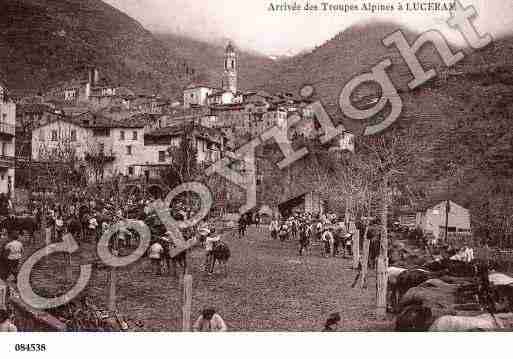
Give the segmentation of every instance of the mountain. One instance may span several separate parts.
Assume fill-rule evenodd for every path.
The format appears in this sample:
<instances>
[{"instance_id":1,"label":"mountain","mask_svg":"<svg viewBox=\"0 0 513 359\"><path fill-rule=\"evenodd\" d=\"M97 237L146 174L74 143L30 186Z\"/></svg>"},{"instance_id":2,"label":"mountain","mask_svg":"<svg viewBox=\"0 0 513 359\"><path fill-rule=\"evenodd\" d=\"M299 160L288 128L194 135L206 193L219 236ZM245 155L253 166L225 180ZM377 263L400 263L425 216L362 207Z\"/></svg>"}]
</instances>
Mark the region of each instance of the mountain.
<instances>
[{"instance_id":1,"label":"mountain","mask_svg":"<svg viewBox=\"0 0 513 359\"><path fill-rule=\"evenodd\" d=\"M95 66L101 69L101 75L112 83L172 95L178 95L184 85L194 79L192 67L188 64L187 59L172 51L136 21L125 14L100 0L3 0L0 4L0 72L1 78L11 90L43 90L62 81L68 80L74 76L78 77L90 66Z\"/></svg>"},{"instance_id":2,"label":"mountain","mask_svg":"<svg viewBox=\"0 0 513 359\"><path fill-rule=\"evenodd\" d=\"M498 221L509 216L513 210L513 115L513 37L500 38L485 48L474 52L464 48L465 58L451 69L447 69L432 46L424 46L418 56L425 69L433 68L446 76L430 81L411 92L406 84L413 79L406 64L395 47L387 48L381 42L385 35L397 30L399 26L387 23L374 23L354 26L342 32L309 53L280 61L271 77L263 78L257 87L270 91L280 91L297 92L305 84L315 85L315 98L320 99L335 122L340 122L357 134L369 123L377 120L376 116L366 121L350 121L344 117L338 105L340 94L346 83L353 77L368 71L383 59L390 58L393 64L387 71L398 91L403 103L401 115L391 128L401 130L408 128L407 136L413 136L414 143L426 143L432 148L420 158L412 158L411 170L408 174L409 187L423 193L429 198L442 198L448 195L459 203L470 208L475 224L494 223L490 218ZM380 95L373 86L361 86L356 92L356 98ZM403 33L411 44L418 34L403 29ZM428 167L419 164L426 162L431 163ZM451 45L453 52L459 49Z\"/></svg>"},{"instance_id":3,"label":"mountain","mask_svg":"<svg viewBox=\"0 0 513 359\"><path fill-rule=\"evenodd\" d=\"M355 25L343 31L322 45L309 52L281 61L272 76L262 79L256 87L270 91L285 91L299 93L300 88L306 84L315 86L316 97L322 100L329 113L337 120L342 120L342 114L338 107L339 96L346 83L359 74L370 71L372 67L381 61L388 58L392 61L392 65L388 70L391 78L399 89L403 90L407 89L407 83L410 79L410 74L408 68L399 53L394 47L388 48L382 44L382 39L387 35L401 28L397 24L384 22L374 22ZM420 52L419 58L426 64L438 64L439 60L433 48L425 46ZM369 86L362 86L357 93L359 97L375 93L374 88ZM419 35L411 31L402 29L403 33L410 42ZM362 122L349 123L349 127L356 132L362 129Z\"/></svg>"},{"instance_id":4,"label":"mountain","mask_svg":"<svg viewBox=\"0 0 513 359\"><path fill-rule=\"evenodd\" d=\"M214 86L220 86L223 72L223 66L226 43L211 43L199 40L192 39L188 37L172 34L162 34L154 34L160 40L172 51L179 54L184 58L188 59L189 63L197 70L197 79L201 82L205 82ZM277 62L271 58L253 51L245 51L237 48L239 63L239 88L243 90L249 90L253 89L256 83L260 83L264 79L271 78L275 73Z\"/></svg>"}]
</instances>

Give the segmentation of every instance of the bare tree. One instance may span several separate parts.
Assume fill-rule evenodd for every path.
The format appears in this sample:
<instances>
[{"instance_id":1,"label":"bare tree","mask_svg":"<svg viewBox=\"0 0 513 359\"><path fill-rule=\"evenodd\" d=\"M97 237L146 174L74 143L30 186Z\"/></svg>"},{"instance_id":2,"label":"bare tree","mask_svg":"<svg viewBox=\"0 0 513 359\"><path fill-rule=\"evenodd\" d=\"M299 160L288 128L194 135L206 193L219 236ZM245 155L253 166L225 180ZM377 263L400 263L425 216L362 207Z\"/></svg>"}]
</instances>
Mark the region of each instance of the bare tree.
<instances>
[{"instance_id":1,"label":"bare tree","mask_svg":"<svg viewBox=\"0 0 513 359\"><path fill-rule=\"evenodd\" d=\"M99 143L89 143L86 151L84 155L84 159L88 165L88 169L92 174L97 184L104 181L105 172L105 168L108 163L112 160L113 156L112 149L109 154L105 150Z\"/></svg>"},{"instance_id":2,"label":"bare tree","mask_svg":"<svg viewBox=\"0 0 513 359\"><path fill-rule=\"evenodd\" d=\"M169 164L163 172L165 178L168 186L172 188L179 184L188 182L196 179L200 172L197 156L197 150L195 140L192 134L193 127L189 128L184 128L178 145L172 146L168 149L168 154L170 158Z\"/></svg>"},{"instance_id":3,"label":"bare tree","mask_svg":"<svg viewBox=\"0 0 513 359\"><path fill-rule=\"evenodd\" d=\"M63 139L50 146L45 143L38 148L39 154L39 163L42 168L41 180L46 188L51 188L58 193L59 199L62 200L65 193L71 189L85 185L86 181L84 174L79 171L82 161L78 154L73 142L69 139Z\"/></svg>"},{"instance_id":4,"label":"bare tree","mask_svg":"<svg viewBox=\"0 0 513 359\"><path fill-rule=\"evenodd\" d=\"M391 191L393 186L403 181L406 174L415 166L420 166L424 159L425 154L429 152L429 147L418 141L412 132L407 130L405 131L393 130L385 133L379 136L361 138L359 144L364 152L367 160L375 169L379 180L379 185L378 189L381 200L381 229L380 248L377 266L377 309L376 314L378 318L383 319L386 315L387 279L388 257L388 213L391 202Z\"/></svg>"}]
</instances>

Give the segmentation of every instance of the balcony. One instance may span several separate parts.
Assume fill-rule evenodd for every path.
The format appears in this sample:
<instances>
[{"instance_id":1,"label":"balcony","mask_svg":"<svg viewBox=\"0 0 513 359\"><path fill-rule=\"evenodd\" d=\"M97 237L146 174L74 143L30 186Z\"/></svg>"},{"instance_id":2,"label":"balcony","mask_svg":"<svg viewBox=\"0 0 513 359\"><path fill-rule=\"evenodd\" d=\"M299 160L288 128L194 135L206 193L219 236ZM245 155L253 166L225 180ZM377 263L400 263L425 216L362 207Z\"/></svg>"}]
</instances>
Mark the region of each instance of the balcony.
<instances>
[{"instance_id":1,"label":"balcony","mask_svg":"<svg viewBox=\"0 0 513 359\"><path fill-rule=\"evenodd\" d=\"M15 125L0 121L0 135L12 137L15 136Z\"/></svg>"},{"instance_id":2,"label":"balcony","mask_svg":"<svg viewBox=\"0 0 513 359\"><path fill-rule=\"evenodd\" d=\"M15 158L14 156L10 156L0 155L0 169L4 169L3 170L10 168L14 168L15 162Z\"/></svg>"}]
</instances>

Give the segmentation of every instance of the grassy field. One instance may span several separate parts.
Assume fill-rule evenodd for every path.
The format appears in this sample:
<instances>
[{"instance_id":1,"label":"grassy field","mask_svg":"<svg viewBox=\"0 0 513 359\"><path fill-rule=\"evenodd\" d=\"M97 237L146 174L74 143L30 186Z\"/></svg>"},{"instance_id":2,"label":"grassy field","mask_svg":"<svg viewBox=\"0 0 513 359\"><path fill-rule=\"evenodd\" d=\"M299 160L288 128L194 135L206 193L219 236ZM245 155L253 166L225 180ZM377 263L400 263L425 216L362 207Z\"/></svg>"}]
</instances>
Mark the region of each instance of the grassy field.
<instances>
[{"instance_id":1,"label":"grassy field","mask_svg":"<svg viewBox=\"0 0 513 359\"><path fill-rule=\"evenodd\" d=\"M331 312L339 311L342 318L339 329L346 331L365 331L390 330L392 321L378 321L374 319L375 299L375 277L371 274L368 289L364 290L349 288L355 276L349 259L320 257L320 246L313 246L309 257L298 257L296 241L282 242L269 240L267 230L257 231L253 226L245 239L237 239L232 232L224 233L223 238L229 245L232 253L226 278L220 272L208 277L201 270L204 254L201 249L191 253L190 257L193 280L193 320L206 305L215 307L227 323L230 331L317 331L321 329L326 318ZM118 271L118 310L130 321L139 321L144 331L176 331L181 329L181 292L179 282L170 276L154 276L148 260L144 259L139 262ZM67 285L62 255L55 255L33 271L32 279L35 289L55 294ZM106 306L108 282L107 270L99 270L94 272L88 291L97 305ZM73 275L78 276L78 264L90 260L93 256L94 247L85 244L73 258L75 266Z\"/></svg>"}]
</instances>

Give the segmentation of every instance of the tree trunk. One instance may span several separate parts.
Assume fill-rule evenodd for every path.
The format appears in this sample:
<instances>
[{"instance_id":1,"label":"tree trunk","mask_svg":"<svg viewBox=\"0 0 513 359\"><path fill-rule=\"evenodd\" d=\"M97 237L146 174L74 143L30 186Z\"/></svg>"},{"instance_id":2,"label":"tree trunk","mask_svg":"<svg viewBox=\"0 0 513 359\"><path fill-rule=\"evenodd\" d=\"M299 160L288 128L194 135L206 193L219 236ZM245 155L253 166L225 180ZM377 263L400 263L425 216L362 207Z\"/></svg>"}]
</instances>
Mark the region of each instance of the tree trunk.
<instances>
[{"instance_id":1,"label":"tree trunk","mask_svg":"<svg viewBox=\"0 0 513 359\"><path fill-rule=\"evenodd\" d=\"M353 269L358 269L358 268L360 261L360 240L359 231L356 227L355 223L351 222L349 230L350 233L354 233L353 234L352 240L353 239L352 245L353 265Z\"/></svg>"},{"instance_id":2,"label":"tree trunk","mask_svg":"<svg viewBox=\"0 0 513 359\"><path fill-rule=\"evenodd\" d=\"M112 312L116 311L117 306L116 303L117 302L116 295L117 276L116 269L115 267L111 267L109 273L109 282L108 303L108 310Z\"/></svg>"},{"instance_id":3,"label":"tree trunk","mask_svg":"<svg viewBox=\"0 0 513 359\"><path fill-rule=\"evenodd\" d=\"M360 284L360 288L362 288L362 289L366 287L366 280L368 269L369 253L370 245L370 241L368 237L368 227L369 229L368 223L366 223L363 238L363 250L361 266Z\"/></svg>"},{"instance_id":4,"label":"tree trunk","mask_svg":"<svg viewBox=\"0 0 513 359\"><path fill-rule=\"evenodd\" d=\"M349 219L350 207L351 199L349 195L347 198L346 196L345 213L344 222L345 222L348 227L349 225Z\"/></svg>"},{"instance_id":5,"label":"tree trunk","mask_svg":"<svg viewBox=\"0 0 513 359\"><path fill-rule=\"evenodd\" d=\"M73 266L72 259L72 254L70 253L65 253L66 257L66 270L67 280L69 283L73 283L73 271L72 264Z\"/></svg>"},{"instance_id":6,"label":"tree trunk","mask_svg":"<svg viewBox=\"0 0 513 359\"><path fill-rule=\"evenodd\" d=\"M380 241L380 248L377 267L377 307L376 316L378 320L382 320L386 318L387 280L388 254L388 233L387 229L388 205L388 196L389 198L388 184L386 176L383 181L382 196L382 216L381 220L382 224L382 231Z\"/></svg>"}]
</instances>

